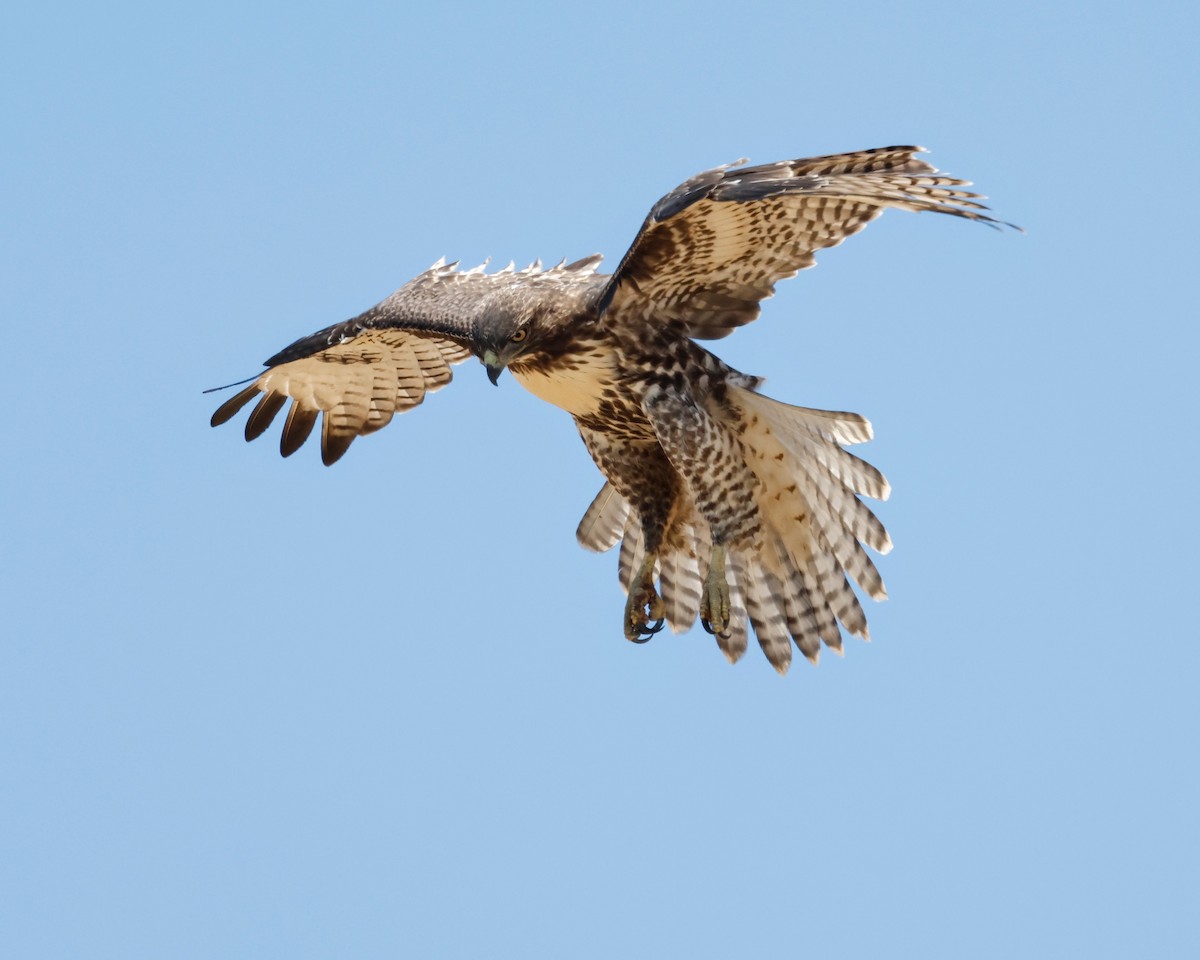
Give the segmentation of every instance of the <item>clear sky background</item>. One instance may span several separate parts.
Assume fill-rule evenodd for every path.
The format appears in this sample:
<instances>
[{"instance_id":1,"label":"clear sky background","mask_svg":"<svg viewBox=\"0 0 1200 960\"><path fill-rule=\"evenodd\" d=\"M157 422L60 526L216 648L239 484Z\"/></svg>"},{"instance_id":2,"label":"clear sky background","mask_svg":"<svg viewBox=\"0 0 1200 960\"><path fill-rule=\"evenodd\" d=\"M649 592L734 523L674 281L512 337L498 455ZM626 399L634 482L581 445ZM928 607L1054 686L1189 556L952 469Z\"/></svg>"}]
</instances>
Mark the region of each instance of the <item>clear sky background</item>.
<instances>
[{"instance_id":1,"label":"clear sky background","mask_svg":"<svg viewBox=\"0 0 1200 960\"><path fill-rule=\"evenodd\" d=\"M1195 956L1198 938L1197 646L1195 577L1197 15L1185 4L933 3L921 4L44 4L8 11L0 41L0 302L6 338L0 551L0 943L19 958ZM869 609L874 639L779 678L755 648L733 668L700 630L634 647L622 638L615 556L580 551L573 528L601 482L567 416L468 362L449 387L326 470L312 445L284 462L273 434L246 446L237 425L211 431L209 387L251 375L280 346L370 306L442 255L468 262L620 256L652 202L693 172L746 154L759 162L915 141L939 167L973 180L1026 236L939 217L891 213L782 288L761 320L716 347L783 401L866 413L878 438L860 451L889 475L895 494L880 510L898 546L881 564L892 598Z\"/></svg>"}]
</instances>

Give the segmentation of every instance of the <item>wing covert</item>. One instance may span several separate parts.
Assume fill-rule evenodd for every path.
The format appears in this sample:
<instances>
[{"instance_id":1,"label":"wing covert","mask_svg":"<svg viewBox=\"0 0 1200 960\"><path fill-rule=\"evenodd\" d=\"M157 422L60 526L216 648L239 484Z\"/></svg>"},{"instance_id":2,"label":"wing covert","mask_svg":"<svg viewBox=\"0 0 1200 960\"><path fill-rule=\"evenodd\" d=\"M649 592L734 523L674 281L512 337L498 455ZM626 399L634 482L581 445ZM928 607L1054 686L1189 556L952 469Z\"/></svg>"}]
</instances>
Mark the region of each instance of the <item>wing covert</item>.
<instances>
[{"instance_id":1,"label":"wing covert","mask_svg":"<svg viewBox=\"0 0 1200 960\"><path fill-rule=\"evenodd\" d=\"M393 416L421 404L427 394L451 382L451 366L471 356L469 345L410 330L366 327L352 337L270 367L249 386L222 404L212 416L213 427L226 422L257 396L259 400L247 420L245 434L248 442L263 434L290 398L291 404L281 435L280 454L290 456L308 439L320 414L322 460L327 466L339 460L356 437L379 430L390 422Z\"/></svg>"},{"instance_id":2,"label":"wing covert","mask_svg":"<svg viewBox=\"0 0 1200 960\"><path fill-rule=\"evenodd\" d=\"M656 203L601 297L600 308L610 323L671 323L693 338L716 339L757 318L762 300L772 295L775 283L813 265L815 251L840 244L889 207L945 213L998 226L1002 223L986 214L981 195L963 189L969 182L939 175L936 169L916 156L923 147L899 146L747 167L740 161L696 175Z\"/></svg>"}]
</instances>

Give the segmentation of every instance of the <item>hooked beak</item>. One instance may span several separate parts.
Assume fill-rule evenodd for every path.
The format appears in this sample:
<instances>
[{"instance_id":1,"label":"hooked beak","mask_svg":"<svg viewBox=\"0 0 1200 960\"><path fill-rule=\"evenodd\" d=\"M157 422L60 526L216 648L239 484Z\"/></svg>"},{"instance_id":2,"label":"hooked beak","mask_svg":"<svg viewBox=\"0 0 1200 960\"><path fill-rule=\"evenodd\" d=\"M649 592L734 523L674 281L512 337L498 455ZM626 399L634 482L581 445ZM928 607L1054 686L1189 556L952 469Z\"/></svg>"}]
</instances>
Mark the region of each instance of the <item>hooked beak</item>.
<instances>
[{"instance_id":1,"label":"hooked beak","mask_svg":"<svg viewBox=\"0 0 1200 960\"><path fill-rule=\"evenodd\" d=\"M488 378L493 385L498 385L498 379L505 367L494 350L485 350L481 359L487 371Z\"/></svg>"}]
</instances>

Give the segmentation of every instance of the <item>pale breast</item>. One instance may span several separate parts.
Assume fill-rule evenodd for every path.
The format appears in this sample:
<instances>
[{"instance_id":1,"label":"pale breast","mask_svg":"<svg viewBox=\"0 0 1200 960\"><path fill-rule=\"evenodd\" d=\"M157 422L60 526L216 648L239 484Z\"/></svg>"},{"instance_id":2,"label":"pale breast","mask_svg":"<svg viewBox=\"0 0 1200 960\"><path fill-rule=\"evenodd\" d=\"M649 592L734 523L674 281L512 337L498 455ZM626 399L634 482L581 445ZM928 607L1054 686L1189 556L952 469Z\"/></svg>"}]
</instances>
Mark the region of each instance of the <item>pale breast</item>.
<instances>
[{"instance_id":1,"label":"pale breast","mask_svg":"<svg viewBox=\"0 0 1200 960\"><path fill-rule=\"evenodd\" d=\"M598 345L595 349L573 354L543 363L531 364L512 363L510 369L514 377L535 396L576 416L588 416L596 413L604 390L613 384L616 358L612 350Z\"/></svg>"}]
</instances>

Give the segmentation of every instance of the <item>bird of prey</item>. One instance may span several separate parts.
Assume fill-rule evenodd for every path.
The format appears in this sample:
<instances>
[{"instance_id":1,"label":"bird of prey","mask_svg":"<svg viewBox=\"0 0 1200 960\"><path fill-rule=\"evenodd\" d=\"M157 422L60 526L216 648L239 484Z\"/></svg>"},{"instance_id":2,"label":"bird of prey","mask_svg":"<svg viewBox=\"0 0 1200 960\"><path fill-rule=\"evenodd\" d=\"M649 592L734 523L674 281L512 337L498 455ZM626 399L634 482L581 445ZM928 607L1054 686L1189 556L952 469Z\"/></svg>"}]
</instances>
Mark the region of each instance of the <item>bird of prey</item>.
<instances>
[{"instance_id":1,"label":"bird of prey","mask_svg":"<svg viewBox=\"0 0 1200 960\"><path fill-rule=\"evenodd\" d=\"M949 178L918 157L921 147L897 146L751 166L743 160L694 175L656 203L612 275L598 273L599 254L544 270L539 261L522 270L461 269L442 260L361 315L298 340L264 362L268 369L216 410L211 424L223 424L257 396L244 430L247 441L259 437L290 398L280 449L286 458L303 445L321 414L321 454L326 466L341 458L355 438L378 430L451 380L451 366L475 355L494 385L506 368L530 392L569 413L606 481L576 530L583 547L604 552L619 543L619 576L627 597L622 620L625 638L644 643L667 622L677 633L691 628L698 617L732 663L746 651L750 627L768 660L782 674L791 665L791 644L816 663L822 643L841 653L841 630L868 639L867 619L849 580L877 601L887 593L867 549L884 555L893 545L883 525L858 496L886 500L890 487L880 471L843 448L872 438L870 423L860 415L787 405L758 393L761 378L736 371L696 341L722 338L755 318L777 282L813 265L815 252L840 243L888 208L943 213L998 226L967 181Z\"/></svg>"}]
</instances>

